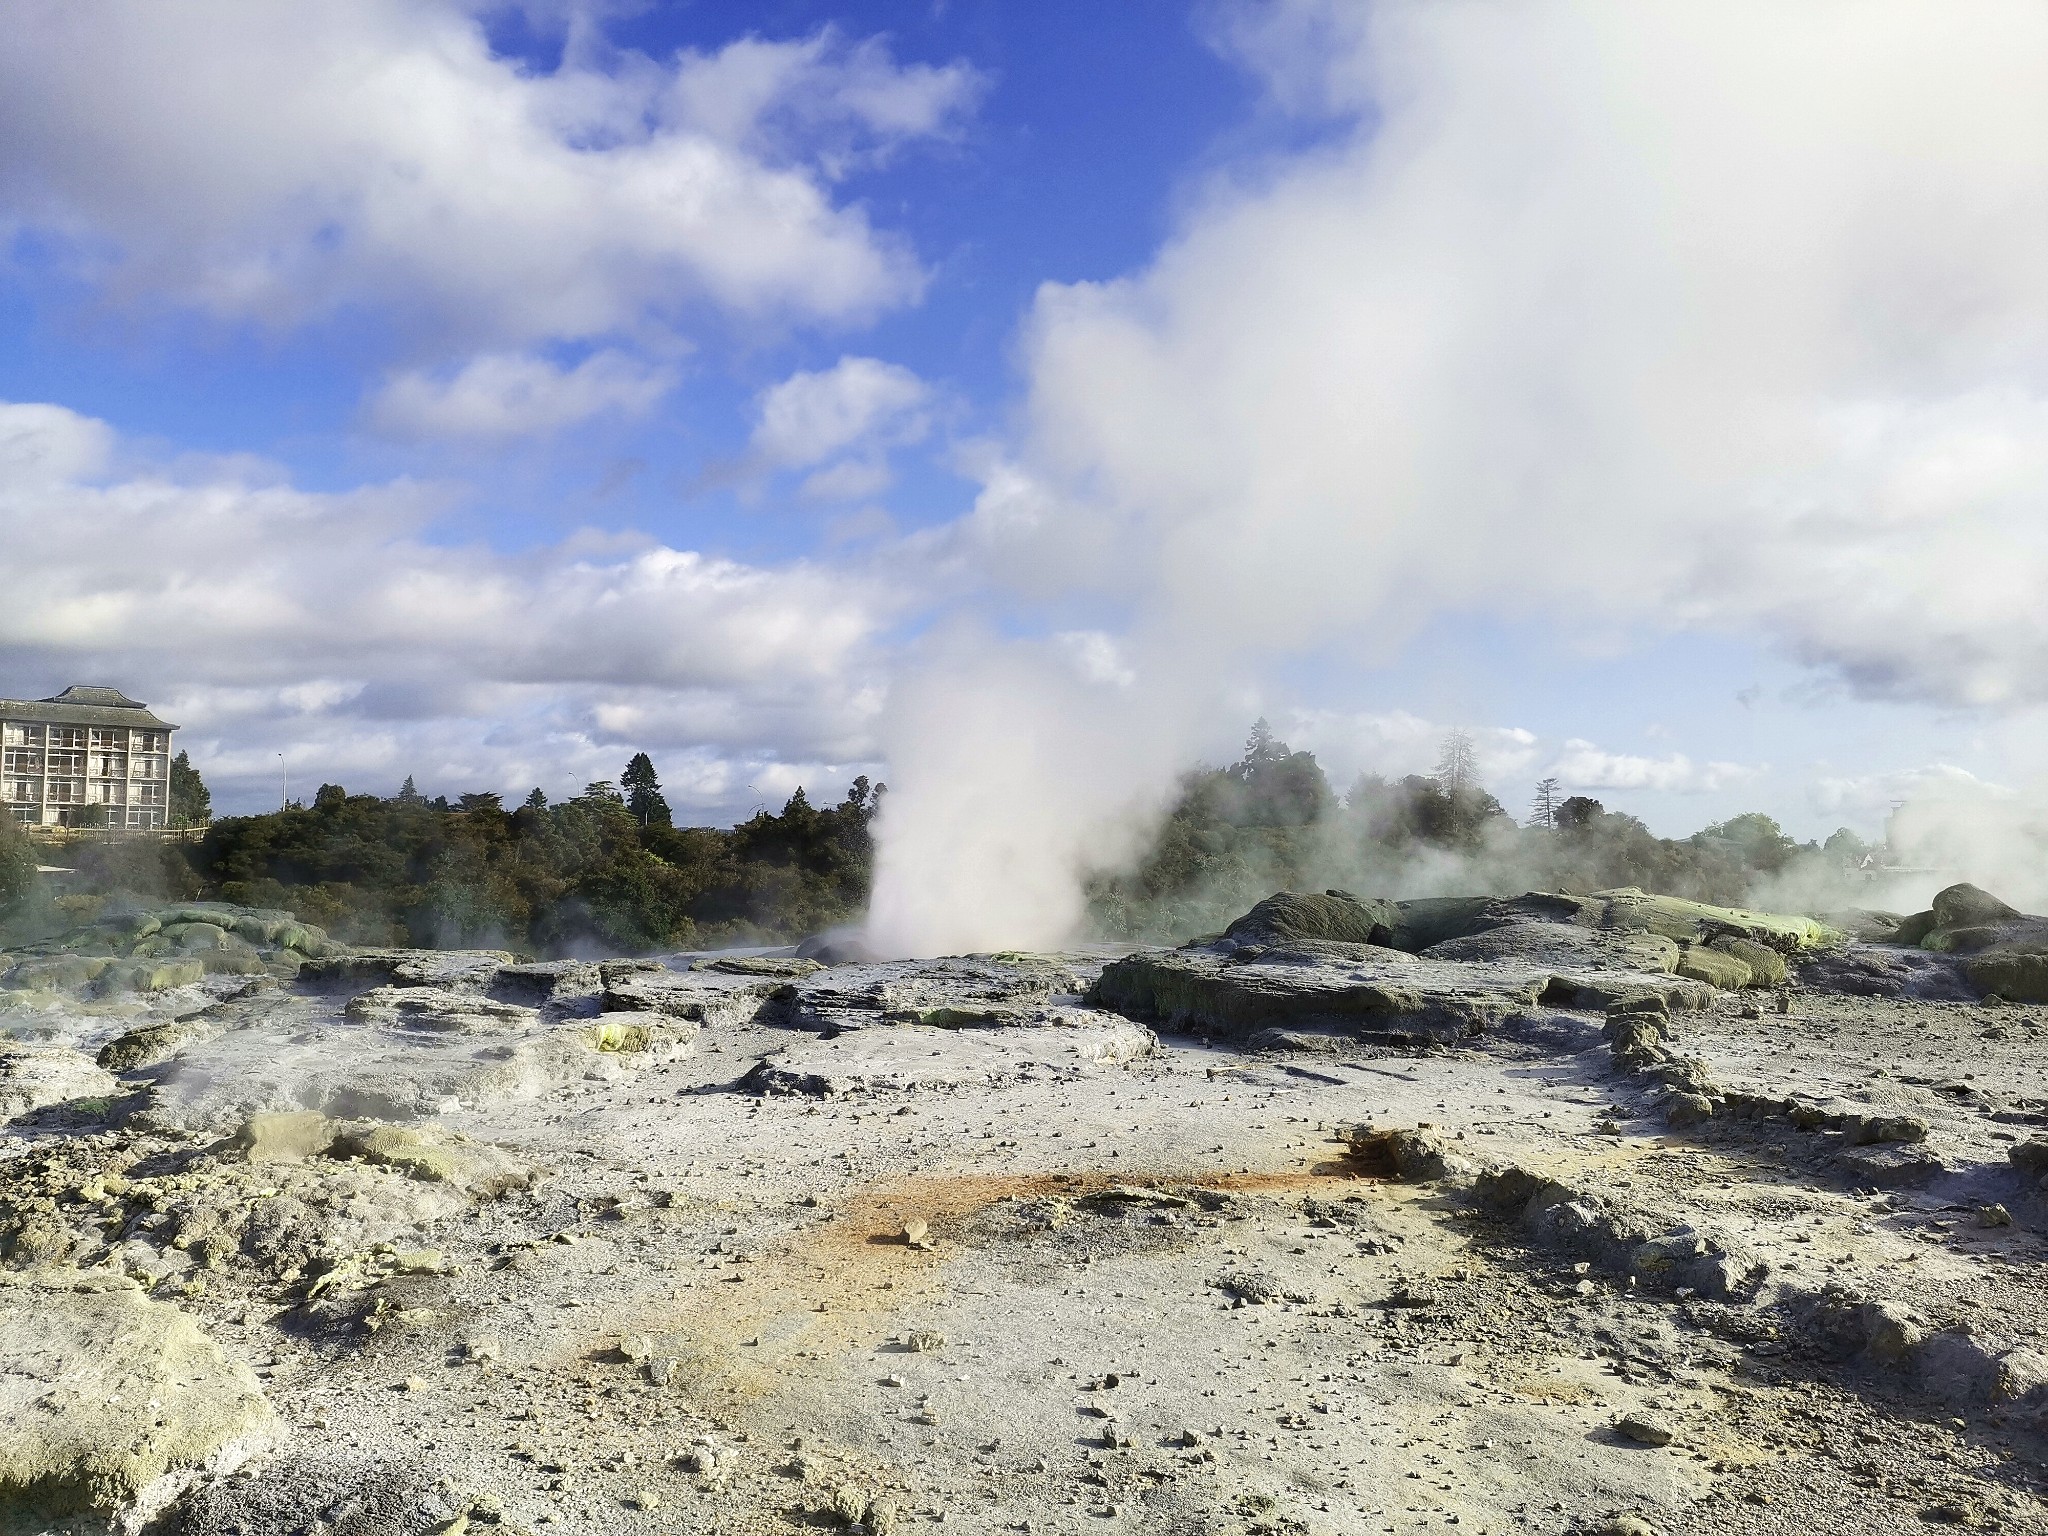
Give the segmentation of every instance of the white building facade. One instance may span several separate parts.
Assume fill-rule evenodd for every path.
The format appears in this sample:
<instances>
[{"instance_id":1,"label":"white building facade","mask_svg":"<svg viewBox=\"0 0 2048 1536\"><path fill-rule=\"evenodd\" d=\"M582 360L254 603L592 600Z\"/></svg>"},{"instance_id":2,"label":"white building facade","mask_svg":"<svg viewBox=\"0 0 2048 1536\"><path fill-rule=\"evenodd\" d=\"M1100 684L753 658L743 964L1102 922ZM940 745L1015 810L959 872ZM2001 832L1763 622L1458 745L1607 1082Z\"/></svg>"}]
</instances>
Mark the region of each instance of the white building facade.
<instances>
[{"instance_id":1,"label":"white building facade","mask_svg":"<svg viewBox=\"0 0 2048 1536\"><path fill-rule=\"evenodd\" d=\"M31 701L0 699L0 808L27 826L89 826L142 830L162 829L168 825L171 739L177 727L157 719L146 706L109 687L73 686L53 698Z\"/></svg>"}]
</instances>

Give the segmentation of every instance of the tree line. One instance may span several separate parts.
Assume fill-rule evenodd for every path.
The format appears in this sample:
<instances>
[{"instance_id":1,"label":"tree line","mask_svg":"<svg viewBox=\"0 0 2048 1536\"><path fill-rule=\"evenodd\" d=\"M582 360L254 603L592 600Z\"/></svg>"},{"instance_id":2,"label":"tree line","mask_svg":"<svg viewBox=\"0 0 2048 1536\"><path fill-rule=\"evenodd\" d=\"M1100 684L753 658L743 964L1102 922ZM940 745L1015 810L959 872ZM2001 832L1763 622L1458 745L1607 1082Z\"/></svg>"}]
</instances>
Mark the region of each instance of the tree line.
<instances>
[{"instance_id":1,"label":"tree line","mask_svg":"<svg viewBox=\"0 0 2048 1536\"><path fill-rule=\"evenodd\" d=\"M112 891L290 909L352 944L507 947L530 954L631 953L794 940L863 915L873 875L873 823L886 789L858 778L838 805L815 807L800 787L778 813L761 812L732 828L677 827L648 754L634 754L619 777L555 804L538 788L510 810L495 792L426 797L409 777L394 797L350 793L334 783L276 813L216 820L196 845L125 839L71 846L64 860L78 866L66 910ZM1683 839L1658 838L1639 820L1544 781L1521 825L1480 783L1472 740L1453 732L1432 775L1360 776L1341 797L1312 753L1293 750L1260 720L1236 763L1189 771L1140 861L1087 882L1094 937L1169 942L1213 932L1275 889L1340 887L1368 894L1509 894L1530 889L1593 890L1627 885L1721 904L1854 905L1843 871L1867 850L1845 829L1821 844L1796 844L1768 815L1744 814ZM0 826L0 908L34 886L34 862L24 838ZM205 788L191 772L185 804L204 806Z\"/></svg>"},{"instance_id":2,"label":"tree line","mask_svg":"<svg viewBox=\"0 0 2048 1536\"><path fill-rule=\"evenodd\" d=\"M793 940L858 917L865 908L872 868L871 824L886 790L860 776L837 805L816 807L799 787L778 813L761 812L732 828L676 827L651 760L643 753L634 756L617 782L598 782L556 804L537 788L513 810L494 792L426 797L409 777L396 796L353 794L338 784L322 784L310 801L267 814L215 820L197 844L115 839L67 847L65 861L78 867L68 904L87 892L226 901L248 906L287 908L352 944L509 948L529 954L631 953Z\"/></svg>"},{"instance_id":3,"label":"tree line","mask_svg":"<svg viewBox=\"0 0 2048 1536\"><path fill-rule=\"evenodd\" d=\"M1720 904L1755 902L1852 905L1857 894L1842 872L1869 850L1846 828L1821 843L1797 843L1769 815L1747 813L1680 839L1659 838L1640 820L1584 796L1563 796L1555 779L1538 784L1527 824L1520 824L1479 781L1474 744L1463 732L1450 733L1434 773L1394 779L1365 773L1340 798L1312 753L1292 750L1261 719L1237 763L1188 772L1146 855L1132 869L1098 874L1088 886L1093 924L1102 937L1169 942L1217 931L1263 896L1282 888L1344 888L1367 894L1513 894L1532 889L1593 890L1628 886Z\"/></svg>"}]
</instances>

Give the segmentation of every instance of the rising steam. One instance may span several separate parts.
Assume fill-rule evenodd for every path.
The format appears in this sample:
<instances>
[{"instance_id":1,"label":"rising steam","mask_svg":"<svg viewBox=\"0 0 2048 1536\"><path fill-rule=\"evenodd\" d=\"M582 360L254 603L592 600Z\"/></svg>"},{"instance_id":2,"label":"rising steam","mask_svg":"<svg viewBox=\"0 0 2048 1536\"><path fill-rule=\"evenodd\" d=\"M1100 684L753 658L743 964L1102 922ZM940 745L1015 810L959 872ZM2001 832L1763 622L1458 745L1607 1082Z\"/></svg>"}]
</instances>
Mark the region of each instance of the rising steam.
<instances>
[{"instance_id":1,"label":"rising steam","mask_svg":"<svg viewBox=\"0 0 2048 1536\"><path fill-rule=\"evenodd\" d=\"M1718 629L1778 647L1866 697L2004 710L2048 700L2048 549L2038 537L2048 458L2048 12L2030 3L1738 3L1715 5L1288 4L1243 11L1224 43L1271 83L1275 107L1317 118L1324 145L1217 180L1150 268L1123 282L1045 287L1025 328L1026 423L958 536L988 575L982 595L1012 632L1045 633L1050 612L1106 612L1121 664L1092 670L1057 642L935 642L894 706L873 926L880 943L907 953L1058 941L1080 920L1080 872L1124 856L1194 747L1245 716L1245 689L1289 653L1366 643L1382 658L1434 613L1475 609L1569 626Z\"/></svg>"}]
</instances>

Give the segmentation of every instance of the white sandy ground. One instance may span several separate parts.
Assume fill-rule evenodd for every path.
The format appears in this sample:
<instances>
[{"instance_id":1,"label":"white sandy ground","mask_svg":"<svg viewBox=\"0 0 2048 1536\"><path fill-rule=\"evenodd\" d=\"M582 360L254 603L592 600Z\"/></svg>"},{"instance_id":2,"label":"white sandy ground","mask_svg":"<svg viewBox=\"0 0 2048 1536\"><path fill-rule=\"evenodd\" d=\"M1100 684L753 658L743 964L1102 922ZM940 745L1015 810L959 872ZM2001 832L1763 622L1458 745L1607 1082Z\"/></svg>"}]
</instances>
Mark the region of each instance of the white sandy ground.
<instances>
[{"instance_id":1,"label":"white sandy ground","mask_svg":"<svg viewBox=\"0 0 2048 1536\"><path fill-rule=\"evenodd\" d=\"M2048 1109L2034 1010L1802 996L1794 1015L1744 1019L1736 1002L1679 1022L1680 1043L1730 1084L1870 1101L1927 1116L1933 1169L1917 1187L1873 1189L1842 1173L1838 1134L1768 1122L1667 1131L1638 1082L1612 1072L1594 1017L1551 1011L1452 1051L1408 1056L1359 1046L1263 1058L1142 1032L1064 1001L1055 1022L973 1031L900 1024L824 1038L763 1022L712 1022L679 1059L623 1062L442 1108L434 1120L551 1170L532 1190L430 1216L395 1246L435 1250L431 1260L309 1309L304 1285L109 1233L103 1257L158 1270L154 1286L254 1368L288 1430L278 1447L174 1514L171 1529L368 1535L390 1531L793 1532L863 1517L871 1528L1057 1532L1898 1532L1937 1522L2048 1532L2038 1439L2020 1418L1916 1396L1916 1385L1827 1352L1771 1305L1651 1297L1478 1211L1462 1188L1360 1177L1331 1137L1339 1125L1432 1123L1461 1155L1528 1167L1661 1214L1738 1234L1793 1289L1838 1282L2026 1342L2048 1324L2044 1199L2000 1160ZM365 1048L444 1055L476 1046L457 1034L370 1035L281 997L278 1009L178 1058L161 1093L195 1127L19 1127L17 1169L58 1154L75 1166L238 1168L259 1201L267 1174L220 1145L200 1109L251 1060L277 1092ZM1671 1442L1646 1445L1614 1429L1631 1412L1659 1422ZM1979 1227L1976 1208L1996 1199L2014 1224Z\"/></svg>"}]
</instances>

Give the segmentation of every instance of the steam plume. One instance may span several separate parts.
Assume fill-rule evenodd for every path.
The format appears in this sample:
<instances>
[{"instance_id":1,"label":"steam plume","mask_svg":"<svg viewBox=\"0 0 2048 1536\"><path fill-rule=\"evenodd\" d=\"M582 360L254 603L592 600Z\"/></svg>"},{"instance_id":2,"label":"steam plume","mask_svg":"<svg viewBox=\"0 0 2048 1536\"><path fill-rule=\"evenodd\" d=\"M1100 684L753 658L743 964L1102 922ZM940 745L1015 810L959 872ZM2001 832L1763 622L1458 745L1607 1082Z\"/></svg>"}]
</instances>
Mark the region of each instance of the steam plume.
<instances>
[{"instance_id":1,"label":"steam plume","mask_svg":"<svg viewBox=\"0 0 2048 1536\"><path fill-rule=\"evenodd\" d=\"M1050 941L1078 916L1077 869L1117 852L1115 826L1163 797L1177 753L1214 730L1230 688L1288 653L1337 645L1396 646L1434 613L1473 608L1565 625L1717 629L1777 647L1867 697L2001 710L2048 700L2048 630L2037 617L2048 552L2037 537L2048 459L2048 10L1997 0L1945 7L1879 3L1283 5L1236 12L1225 43L1269 80L1277 107L1323 118L1327 145L1218 180L1149 269L1119 282L1045 287L1024 331L1029 406L1013 452L960 532L1018 627L1043 629L1048 600L1103 608L1133 657L1128 680L1075 681L1069 661L1045 643L935 655L898 707L888 747L900 791L885 812L874 918L889 945L916 950Z\"/></svg>"}]
</instances>

